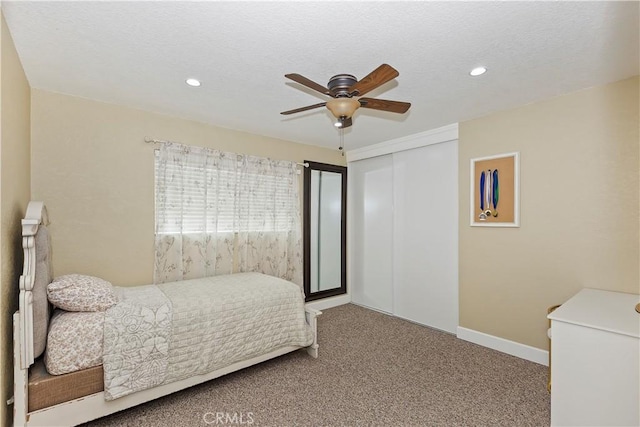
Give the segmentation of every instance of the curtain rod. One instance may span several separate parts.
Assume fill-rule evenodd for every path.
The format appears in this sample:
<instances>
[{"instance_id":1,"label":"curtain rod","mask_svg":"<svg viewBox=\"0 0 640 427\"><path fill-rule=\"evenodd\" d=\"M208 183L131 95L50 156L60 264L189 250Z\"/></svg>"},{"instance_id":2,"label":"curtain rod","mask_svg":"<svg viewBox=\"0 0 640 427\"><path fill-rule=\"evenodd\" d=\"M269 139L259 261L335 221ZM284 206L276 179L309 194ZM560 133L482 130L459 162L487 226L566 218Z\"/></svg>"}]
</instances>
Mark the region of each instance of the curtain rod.
<instances>
[{"instance_id":1,"label":"curtain rod","mask_svg":"<svg viewBox=\"0 0 640 427\"><path fill-rule=\"evenodd\" d=\"M178 143L174 141L164 140L154 139L149 137L145 137L144 139L145 143L161 144L174 143Z\"/></svg>"},{"instance_id":2,"label":"curtain rod","mask_svg":"<svg viewBox=\"0 0 640 427\"><path fill-rule=\"evenodd\" d=\"M178 143L178 142L166 140L154 139L149 137L145 137L144 139L145 143L161 144L174 143ZM305 163L296 162L295 161L296 165L301 166L307 168L309 167L309 163L305 162Z\"/></svg>"}]
</instances>

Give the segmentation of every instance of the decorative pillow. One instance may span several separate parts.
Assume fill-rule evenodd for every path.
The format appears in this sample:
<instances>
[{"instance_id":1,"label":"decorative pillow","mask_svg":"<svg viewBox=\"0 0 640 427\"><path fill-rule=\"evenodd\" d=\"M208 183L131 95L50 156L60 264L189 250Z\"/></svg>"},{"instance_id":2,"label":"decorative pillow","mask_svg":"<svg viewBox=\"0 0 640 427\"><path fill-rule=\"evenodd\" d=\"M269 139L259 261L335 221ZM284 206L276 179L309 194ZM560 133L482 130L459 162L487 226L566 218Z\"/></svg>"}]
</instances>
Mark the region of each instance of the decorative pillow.
<instances>
[{"instance_id":1,"label":"decorative pillow","mask_svg":"<svg viewBox=\"0 0 640 427\"><path fill-rule=\"evenodd\" d=\"M112 283L96 277L76 274L71 274L55 278L53 282L48 285L47 290L48 299L55 306L67 311L83 312L104 311L117 303L117 300Z\"/></svg>"},{"instance_id":2,"label":"decorative pillow","mask_svg":"<svg viewBox=\"0 0 640 427\"><path fill-rule=\"evenodd\" d=\"M68 312L56 309L50 323L47 346L45 353L44 361L48 372L53 375L60 375L95 366L102 364L103 332L105 312Z\"/></svg>"}]
</instances>

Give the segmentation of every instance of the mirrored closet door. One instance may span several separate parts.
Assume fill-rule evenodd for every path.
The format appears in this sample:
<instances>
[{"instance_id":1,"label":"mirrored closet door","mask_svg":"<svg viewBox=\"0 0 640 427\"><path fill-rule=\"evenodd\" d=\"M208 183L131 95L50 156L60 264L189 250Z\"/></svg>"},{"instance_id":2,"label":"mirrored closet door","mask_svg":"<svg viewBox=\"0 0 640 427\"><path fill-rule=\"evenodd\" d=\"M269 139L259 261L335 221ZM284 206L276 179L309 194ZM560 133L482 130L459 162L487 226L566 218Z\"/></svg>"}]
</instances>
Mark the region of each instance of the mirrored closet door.
<instances>
[{"instance_id":1,"label":"mirrored closet door","mask_svg":"<svg viewBox=\"0 0 640 427\"><path fill-rule=\"evenodd\" d=\"M307 301L338 295L346 293L346 205L347 167L314 162L304 161L310 165L304 170L304 288Z\"/></svg>"}]
</instances>

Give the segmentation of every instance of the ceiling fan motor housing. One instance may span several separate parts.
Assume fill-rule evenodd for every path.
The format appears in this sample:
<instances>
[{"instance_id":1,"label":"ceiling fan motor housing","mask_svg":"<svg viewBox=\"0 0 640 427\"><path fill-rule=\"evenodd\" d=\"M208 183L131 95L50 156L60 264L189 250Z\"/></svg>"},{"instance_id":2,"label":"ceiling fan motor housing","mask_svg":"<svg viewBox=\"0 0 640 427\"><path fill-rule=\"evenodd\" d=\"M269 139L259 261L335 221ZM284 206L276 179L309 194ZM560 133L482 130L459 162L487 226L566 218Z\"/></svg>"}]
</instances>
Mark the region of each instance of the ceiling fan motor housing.
<instances>
[{"instance_id":1,"label":"ceiling fan motor housing","mask_svg":"<svg viewBox=\"0 0 640 427\"><path fill-rule=\"evenodd\" d=\"M352 75L348 74L339 74L332 77L329 81L327 86L333 97L350 97L349 88L351 88L357 81L356 77Z\"/></svg>"}]
</instances>

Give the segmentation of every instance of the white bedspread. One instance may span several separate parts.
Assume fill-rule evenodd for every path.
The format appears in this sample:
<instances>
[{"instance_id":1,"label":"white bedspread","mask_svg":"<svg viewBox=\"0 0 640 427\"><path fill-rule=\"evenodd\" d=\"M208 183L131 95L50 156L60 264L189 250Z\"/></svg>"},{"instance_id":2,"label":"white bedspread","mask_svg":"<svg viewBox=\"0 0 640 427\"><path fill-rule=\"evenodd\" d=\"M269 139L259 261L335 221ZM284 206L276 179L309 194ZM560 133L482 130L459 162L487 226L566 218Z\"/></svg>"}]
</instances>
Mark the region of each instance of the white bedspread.
<instances>
[{"instance_id":1,"label":"white bedspread","mask_svg":"<svg viewBox=\"0 0 640 427\"><path fill-rule=\"evenodd\" d=\"M313 341L313 333L305 321L304 298L299 287L291 282L257 273L241 273L185 281L120 289L120 303L106 311L103 360L105 379L105 399L112 400L140 390L209 372L287 346L309 346Z\"/></svg>"}]
</instances>

